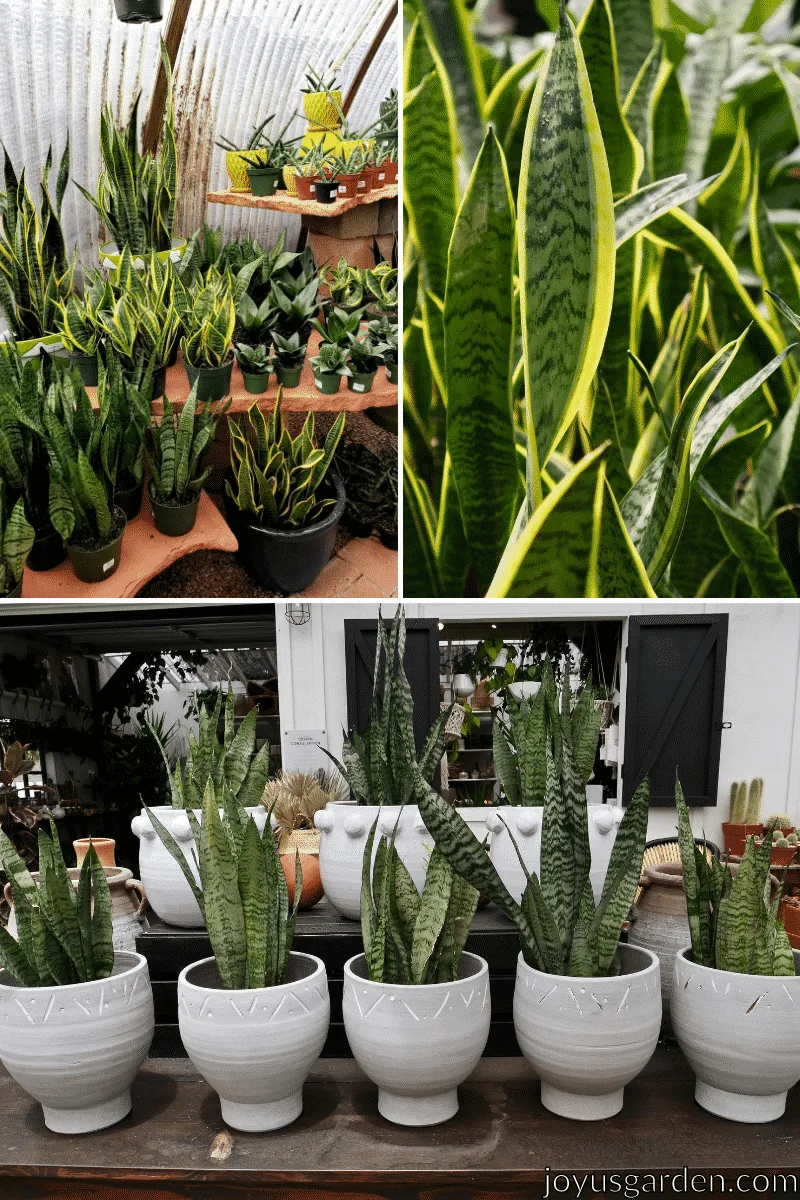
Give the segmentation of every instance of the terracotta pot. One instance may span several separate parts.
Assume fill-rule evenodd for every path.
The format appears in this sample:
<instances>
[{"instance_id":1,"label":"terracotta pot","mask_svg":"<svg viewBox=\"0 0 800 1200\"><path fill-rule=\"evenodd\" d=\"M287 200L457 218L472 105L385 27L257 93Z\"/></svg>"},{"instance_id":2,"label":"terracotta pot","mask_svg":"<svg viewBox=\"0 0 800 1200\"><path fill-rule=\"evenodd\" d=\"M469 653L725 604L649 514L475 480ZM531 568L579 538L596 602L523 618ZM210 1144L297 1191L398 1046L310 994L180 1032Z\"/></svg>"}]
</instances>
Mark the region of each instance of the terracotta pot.
<instances>
[{"instance_id":1,"label":"terracotta pot","mask_svg":"<svg viewBox=\"0 0 800 1200\"><path fill-rule=\"evenodd\" d=\"M473 694L471 706L473 710L482 711L488 710L491 706L491 700L484 681L482 680L478 682Z\"/></svg>"},{"instance_id":2,"label":"terracotta pot","mask_svg":"<svg viewBox=\"0 0 800 1200\"><path fill-rule=\"evenodd\" d=\"M100 837L94 838L80 838L73 841L73 846L76 853L76 863L77 867L81 866L90 845L93 845L102 866L107 867L116 867L115 856L115 839Z\"/></svg>"},{"instance_id":3,"label":"terracotta pot","mask_svg":"<svg viewBox=\"0 0 800 1200\"><path fill-rule=\"evenodd\" d=\"M783 922L785 929L790 938L795 937L800 937L800 906L787 904L785 899L780 906L779 917Z\"/></svg>"},{"instance_id":4,"label":"terracotta pot","mask_svg":"<svg viewBox=\"0 0 800 1200\"><path fill-rule=\"evenodd\" d=\"M312 200L316 199L316 182L315 178L298 175L295 178L296 193L299 199Z\"/></svg>"},{"instance_id":5,"label":"terracotta pot","mask_svg":"<svg viewBox=\"0 0 800 1200\"><path fill-rule=\"evenodd\" d=\"M324 895L321 879L319 863L320 834L318 830L297 829L283 836L279 846L279 852L287 884L290 905L294 903L295 875L295 855L299 852L302 877L302 891L299 906L300 910L313 907Z\"/></svg>"},{"instance_id":6,"label":"terracotta pot","mask_svg":"<svg viewBox=\"0 0 800 1200\"><path fill-rule=\"evenodd\" d=\"M140 920L147 907L147 901L141 881L134 879L131 870L113 865L107 867L104 863L103 868L109 886L112 908L113 943L115 950L136 952L135 939L141 931ZM12 905L11 886L7 883L4 889L4 896L11 910L8 926L9 933L16 938L16 922ZM77 889L80 873L80 868L67 868L73 885ZM32 872L33 879L39 880L39 872Z\"/></svg>"},{"instance_id":7,"label":"terracotta pot","mask_svg":"<svg viewBox=\"0 0 800 1200\"><path fill-rule=\"evenodd\" d=\"M628 939L629 943L651 950L657 955L661 966L662 1034L672 1033L669 1014L676 954L690 942L688 918L683 886L683 867L681 862L667 862L647 867L641 880L642 891L635 906Z\"/></svg>"},{"instance_id":8,"label":"terracotta pot","mask_svg":"<svg viewBox=\"0 0 800 1200\"><path fill-rule=\"evenodd\" d=\"M796 856L800 855L800 846L778 847L773 845L771 849L771 867L781 869L790 866Z\"/></svg>"},{"instance_id":9,"label":"terracotta pot","mask_svg":"<svg viewBox=\"0 0 800 1200\"><path fill-rule=\"evenodd\" d=\"M744 854L746 837L751 836L763 836L763 828L761 823L753 824L722 822L723 844L725 852L740 856Z\"/></svg>"}]
</instances>

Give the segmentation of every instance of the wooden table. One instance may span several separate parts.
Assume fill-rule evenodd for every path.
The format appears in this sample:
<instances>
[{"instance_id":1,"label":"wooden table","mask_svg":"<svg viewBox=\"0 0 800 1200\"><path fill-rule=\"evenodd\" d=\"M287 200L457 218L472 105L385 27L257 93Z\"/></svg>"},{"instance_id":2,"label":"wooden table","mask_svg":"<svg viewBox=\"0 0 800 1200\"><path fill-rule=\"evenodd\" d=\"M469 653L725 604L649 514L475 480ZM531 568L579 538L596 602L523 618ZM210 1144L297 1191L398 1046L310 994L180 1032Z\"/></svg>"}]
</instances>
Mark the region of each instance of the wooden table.
<instances>
[{"instance_id":1,"label":"wooden table","mask_svg":"<svg viewBox=\"0 0 800 1200\"><path fill-rule=\"evenodd\" d=\"M731 1180L741 1172L793 1172L800 1162L800 1089L793 1089L785 1117L769 1125L743 1125L716 1118L694 1104L692 1073L678 1049L660 1045L646 1070L626 1090L624 1112L609 1120L585 1124L556 1117L540 1106L538 1085L523 1059L485 1059L460 1091L460 1112L451 1122L425 1130L392 1126L376 1113L376 1090L351 1059L318 1061L304 1090L304 1113L293 1125L268 1135L225 1132L216 1095L187 1060L148 1060L133 1084L133 1112L116 1127L87 1136L61 1136L46 1131L40 1110L0 1068L0 1194L6 1200L57 1196L69 1200L199 1197L218 1200L258 1196L259 1200L319 1200L328 1195L463 1200L545 1195L547 1173L596 1172L595 1192L587 1185L582 1196L625 1195L618 1189L597 1187L600 1172L714 1172ZM679 1194L693 1195L692 1187L679 1186Z\"/></svg>"}]
</instances>

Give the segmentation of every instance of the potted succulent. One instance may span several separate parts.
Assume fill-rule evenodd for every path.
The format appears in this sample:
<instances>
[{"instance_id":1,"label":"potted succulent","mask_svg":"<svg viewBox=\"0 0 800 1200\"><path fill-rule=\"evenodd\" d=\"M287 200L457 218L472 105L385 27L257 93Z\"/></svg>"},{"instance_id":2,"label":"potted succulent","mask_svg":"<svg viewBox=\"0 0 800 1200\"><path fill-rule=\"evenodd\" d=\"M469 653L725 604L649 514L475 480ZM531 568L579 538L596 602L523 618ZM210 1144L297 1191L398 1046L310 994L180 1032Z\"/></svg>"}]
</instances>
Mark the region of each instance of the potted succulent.
<instances>
[{"instance_id":1,"label":"potted succulent","mask_svg":"<svg viewBox=\"0 0 800 1200\"><path fill-rule=\"evenodd\" d=\"M369 322L367 328L370 335L374 340L384 344L383 359L388 383L398 385L398 327L396 322L392 322L386 316Z\"/></svg>"},{"instance_id":2,"label":"potted succulent","mask_svg":"<svg viewBox=\"0 0 800 1200\"><path fill-rule=\"evenodd\" d=\"M312 327L312 322L319 310L319 278L315 276L308 280L303 276L296 280L284 278L280 283L276 281L272 284L272 297L277 309L274 330L289 339L295 333L299 334L301 344L307 344Z\"/></svg>"},{"instance_id":3,"label":"potted succulent","mask_svg":"<svg viewBox=\"0 0 800 1200\"><path fill-rule=\"evenodd\" d=\"M268 821L261 827L224 791L222 814L211 781L203 796L202 819L195 832L198 849L196 868L153 812L147 813L165 848L173 855L202 912L214 955L183 968L178 979L179 1027L183 1044L193 1064L219 1095L223 1121L234 1128L250 1132L278 1129L294 1121L303 1110L302 1085L323 1047L329 1029L330 1007L325 966L320 958L291 950L302 882L290 909L286 881ZM296 877L302 879L298 855Z\"/></svg>"},{"instance_id":4,"label":"potted succulent","mask_svg":"<svg viewBox=\"0 0 800 1200\"><path fill-rule=\"evenodd\" d=\"M213 402L222 399L230 392L234 356L232 348L236 317L233 283L229 272L221 273L213 266L201 281L189 292L188 303L181 316L184 333L181 342L183 361L190 386L198 385L197 396L199 401Z\"/></svg>"},{"instance_id":5,"label":"potted succulent","mask_svg":"<svg viewBox=\"0 0 800 1200\"><path fill-rule=\"evenodd\" d=\"M246 391L252 394L262 394L267 391L271 369L269 346L261 344L254 346L240 343L235 346L236 359L242 373Z\"/></svg>"},{"instance_id":6,"label":"potted succulent","mask_svg":"<svg viewBox=\"0 0 800 1200\"><path fill-rule=\"evenodd\" d=\"M379 118L374 131L375 141L374 158L378 175L378 184L373 183L373 186L386 186L397 181L398 114L399 106L397 89L392 89L379 106Z\"/></svg>"},{"instance_id":7,"label":"potted succulent","mask_svg":"<svg viewBox=\"0 0 800 1200\"><path fill-rule=\"evenodd\" d=\"M112 349L108 347L100 367L98 382L98 405L101 417L105 416L101 452L104 469L113 486L113 504L122 510L127 520L133 520L140 513L144 481L144 444L151 417L150 398L152 391L152 366L134 380L125 379L119 360Z\"/></svg>"},{"instance_id":8,"label":"potted succulent","mask_svg":"<svg viewBox=\"0 0 800 1200\"><path fill-rule=\"evenodd\" d=\"M760 836L763 832L763 824L761 818L761 809L763 797L763 779L757 778L751 781L749 787L745 781L731 783L729 821L722 823L724 850L739 857L744 854L746 839L751 836Z\"/></svg>"},{"instance_id":9,"label":"potted succulent","mask_svg":"<svg viewBox=\"0 0 800 1200\"><path fill-rule=\"evenodd\" d=\"M326 75L318 72L308 63L305 83L301 90L303 94L303 106L306 117L312 129L328 131L337 129L341 125L342 93L338 87L335 75Z\"/></svg>"},{"instance_id":10,"label":"potted succulent","mask_svg":"<svg viewBox=\"0 0 800 1200\"><path fill-rule=\"evenodd\" d=\"M341 346L334 343L324 342L320 344L318 354L310 358L316 388L324 394L334 394L339 391L342 377L351 375L351 369L348 364L347 357L347 351Z\"/></svg>"},{"instance_id":11,"label":"potted succulent","mask_svg":"<svg viewBox=\"0 0 800 1200\"><path fill-rule=\"evenodd\" d=\"M764 839L755 838L757 848L761 846L763 841L771 841L771 866L777 868L784 868L790 866L800 851L800 842L795 832L785 834L779 829L769 829Z\"/></svg>"},{"instance_id":12,"label":"potted succulent","mask_svg":"<svg viewBox=\"0 0 800 1200\"><path fill-rule=\"evenodd\" d=\"M351 372L348 378L348 389L354 392L361 393L371 392L375 376L379 367L383 360L384 344L373 342L372 337L368 334L360 339L351 334L347 362Z\"/></svg>"},{"instance_id":13,"label":"potted succulent","mask_svg":"<svg viewBox=\"0 0 800 1200\"><path fill-rule=\"evenodd\" d=\"M315 445L313 412L309 413L300 434L293 439L283 423L280 388L275 408L268 418L259 410L257 401L248 409L246 426L236 418L229 418L232 479L226 481L226 507L245 562L264 588L284 594L300 592L309 585L331 557L346 497L339 476L329 469L346 421L343 412L336 417L321 449Z\"/></svg>"},{"instance_id":14,"label":"potted succulent","mask_svg":"<svg viewBox=\"0 0 800 1200\"><path fill-rule=\"evenodd\" d=\"M256 750L257 708L252 709L236 729L234 692L229 686L223 709L223 693L220 688L213 692L214 703L197 705L198 731L196 739L191 739L185 762L170 763L164 739L156 730L151 730L159 746L169 777L171 804L143 811L131 821L131 830L139 840L140 877L151 908L166 924L191 928L203 927L202 912L179 866L158 837L150 816L153 811L161 824L184 850L188 859L193 862L198 853L195 838L197 823L202 821L201 804L210 780L216 789L218 809L222 809L224 796L229 795L261 828L268 818L260 802L270 771L268 743Z\"/></svg>"},{"instance_id":15,"label":"potted succulent","mask_svg":"<svg viewBox=\"0 0 800 1200\"><path fill-rule=\"evenodd\" d=\"M353 337L357 337L360 331L361 322L364 309L358 308L347 311L337 307L325 307L324 312L324 323L316 319L311 322L313 328L320 334L322 341L331 343L348 348Z\"/></svg>"},{"instance_id":16,"label":"potted succulent","mask_svg":"<svg viewBox=\"0 0 800 1200\"><path fill-rule=\"evenodd\" d=\"M125 247L131 252L133 268L144 268L144 255L153 250L162 262L179 260L186 250L186 239L174 237L175 206L179 188L172 94L172 68L166 48L162 40L161 59L167 82L167 99L163 134L158 154L140 153L138 112L140 96L135 99L126 127L118 127L110 104L101 115L100 143L103 165L95 197L81 185L76 185L95 210L112 240L100 246L100 264L114 272L119 268Z\"/></svg>"},{"instance_id":17,"label":"potted succulent","mask_svg":"<svg viewBox=\"0 0 800 1200\"><path fill-rule=\"evenodd\" d=\"M315 198L318 203L323 204L332 204L337 200L339 192L339 180L334 169L328 175L326 166L324 175L315 182Z\"/></svg>"},{"instance_id":18,"label":"potted succulent","mask_svg":"<svg viewBox=\"0 0 800 1200\"><path fill-rule=\"evenodd\" d=\"M296 332L286 337L277 332L273 332L274 364L278 384L285 388L293 388L299 385L305 360L307 349L306 343L302 342L300 334Z\"/></svg>"},{"instance_id":19,"label":"potted succulent","mask_svg":"<svg viewBox=\"0 0 800 1200\"><path fill-rule=\"evenodd\" d=\"M335 266L323 268L322 278L328 292L328 299L324 302L323 311L337 307L347 313L358 311L362 315L364 308L365 273L361 268L350 265L344 257L340 257Z\"/></svg>"},{"instance_id":20,"label":"potted succulent","mask_svg":"<svg viewBox=\"0 0 800 1200\"><path fill-rule=\"evenodd\" d=\"M328 804L314 819L321 833L320 868L325 895L344 918L359 920L364 847L371 828L377 818L379 836L394 837L396 848L418 891L424 887L430 839L412 795L412 776L409 755L423 778L430 779L441 762L453 706L444 708L430 729L418 754L414 749L413 702L403 663L405 648L405 616L399 605L389 628L379 614L372 701L367 728L344 736L341 760L326 751L349 786L352 804Z\"/></svg>"},{"instance_id":21,"label":"potted succulent","mask_svg":"<svg viewBox=\"0 0 800 1200\"><path fill-rule=\"evenodd\" d=\"M101 327L98 314L100 307L108 301L107 285L101 280L89 281L82 298L73 293L59 307L57 321L63 346L69 351L70 359L78 370L84 387L94 387L98 385L98 362L97 353L101 335Z\"/></svg>"},{"instance_id":22,"label":"potted succulent","mask_svg":"<svg viewBox=\"0 0 800 1200\"><path fill-rule=\"evenodd\" d=\"M373 856L377 818L372 826L364 848L361 899L361 924L364 952L346 962L342 1009L346 1034L357 1063L378 1087L378 1110L386 1119L404 1126L436 1125L453 1117L458 1110L457 1088L477 1066L488 1039L491 1014L488 965L483 958L463 951L480 894L454 870L437 848L433 847L421 895L398 854L394 837L381 836Z\"/></svg>"},{"instance_id":23,"label":"potted succulent","mask_svg":"<svg viewBox=\"0 0 800 1200\"><path fill-rule=\"evenodd\" d=\"M148 371L151 382L148 392L148 400L160 398L165 390L167 368L180 331L180 316L176 300L178 296L183 307L185 289L177 282L172 262L162 262L156 252L146 252L142 258L140 269L135 267L130 250L126 246L119 258L119 265L112 282L106 282L98 275L93 278L92 289L96 296L93 314L105 345L112 347L120 360L124 376L140 388Z\"/></svg>"},{"instance_id":24,"label":"potted succulent","mask_svg":"<svg viewBox=\"0 0 800 1200\"><path fill-rule=\"evenodd\" d=\"M198 406L198 384L195 383L177 419L169 399L164 399L162 420L150 424L150 450L145 452L151 476L149 490L155 526L161 534L172 537L183 536L194 528L202 486L212 470L209 466L202 472L203 457L213 442L218 418L226 411L221 400L215 405Z\"/></svg>"},{"instance_id":25,"label":"potted succulent","mask_svg":"<svg viewBox=\"0 0 800 1200\"><path fill-rule=\"evenodd\" d=\"M230 191L235 192L251 192L250 170L259 171L263 169L269 169L270 155L264 134L266 127L274 118L274 114L264 119L261 123L254 125L252 132L245 146L241 147L229 139L223 136L214 144L225 151L226 167L230 180ZM259 192L254 194L265 195L269 192Z\"/></svg>"},{"instance_id":26,"label":"potted succulent","mask_svg":"<svg viewBox=\"0 0 800 1200\"><path fill-rule=\"evenodd\" d=\"M362 147L355 147L349 154L341 153L331 157L331 177L335 176L338 180L338 194L340 198L350 198L365 194L371 190L371 176L367 169L367 157Z\"/></svg>"},{"instance_id":27,"label":"potted succulent","mask_svg":"<svg viewBox=\"0 0 800 1200\"><path fill-rule=\"evenodd\" d=\"M241 297L236 306L238 341L250 345L268 345L272 329L278 317L278 313L270 294L258 305L249 293L245 292Z\"/></svg>"},{"instance_id":28,"label":"potted succulent","mask_svg":"<svg viewBox=\"0 0 800 1200\"><path fill-rule=\"evenodd\" d=\"M674 1033L696 1076L695 1098L700 1105L719 1116L742 1122L764 1122L778 1119L785 1110L787 1090L800 1081L800 1048L796 1037L797 1007L800 1002L800 952L794 951L778 915L779 898L769 899L770 839L757 848L754 837L748 836L739 869L733 876L728 865L708 856L696 846L681 786L676 781L676 799L679 815L679 837L691 943L677 954L670 1010Z\"/></svg>"},{"instance_id":29,"label":"potted succulent","mask_svg":"<svg viewBox=\"0 0 800 1200\"><path fill-rule=\"evenodd\" d=\"M46 1127L56 1132L68 1134L86 1133L112 1125L127 1115L131 1107L130 1086L149 1049L154 1029L154 1010L147 963L141 954L113 949L112 906L108 882L93 846L83 860L76 894L63 859L55 824L50 818L50 838L42 829L39 834L39 881L34 880L5 833L0 833L0 863L10 883L17 929L16 940L0 925L0 1004L4 1033L0 1048L0 1059L11 1076L42 1106Z\"/></svg>"},{"instance_id":30,"label":"potted succulent","mask_svg":"<svg viewBox=\"0 0 800 1200\"><path fill-rule=\"evenodd\" d=\"M317 182L323 179L325 166L327 159L327 153L320 143L314 146L304 154L297 154L294 160L295 182L295 192L299 199L308 200L313 200L317 199L316 188Z\"/></svg>"},{"instance_id":31,"label":"potted succulent","mask_svg":"<svg viewBox=\"0 0 800 1200\"><path fill-rule=\"evenodd\" d=\"M59 306L65 302L72 291L76 260L68 260L60 216L69 174L69 147L67 143L59 168L54 203L49 194L49 180L52 164L52 151L48 154L42 180L40 210L36 207L23 175L18 179L7 153L3 150L5 193L0 212L0 308L20 355L37 354L43 346L55 351L61 344L58 323Z\"/></svg>"},{"instance_id":32,"label":"potted succulent","mask_svg":"<svg viewBox=\"0 0 800 1200\"><path fill-rule=\"evenodd\" d=\"M0 476L0 599L15 598L21 596L24 565L35 540L35 530L26 518L24 501L20 496L11 507L8 499L5 481Z\"/></svg>"},{"instance_id":33,"label":"potted succulent","mask_svg":"<svg viewBox=\"0 0 800 1200\"><path fill-rule=\"evenodd\" d=\"M502 909L517 927L521 944L514 997L514 1027L520 1048L541 1081L541 1102L550 1111L575 1120L601 1120L621 1111L625 1086L646 1066L657 1043L661 1020L660 961L651 951L619 942L638 885L647 833L649 794L648 781L640 785L625 812L614 846L600 902L595 904L590 883L591 858L585 788L576 769L581 739L580 727L565 704L559 716L560 750L558 765L550 755L547 769L554 783L547 789L543 811L543 852L540 874L530 873L520 904L511 896L479 842L459 814L417 776L412 788L420 813L436 845L455 871ZM554 786L557 771L562 787Z\"/></svg>"},{"instance_id":34,"label":"potted succulent","mask_svg":"<svg viewBox=\"0 0 800 1200\"><path fill-rule=\"evenodd\" d=\"M153 23L160 22L163 17L163 0L114 0L116 16L123 23Z\"/></svg>"}]
</instances>

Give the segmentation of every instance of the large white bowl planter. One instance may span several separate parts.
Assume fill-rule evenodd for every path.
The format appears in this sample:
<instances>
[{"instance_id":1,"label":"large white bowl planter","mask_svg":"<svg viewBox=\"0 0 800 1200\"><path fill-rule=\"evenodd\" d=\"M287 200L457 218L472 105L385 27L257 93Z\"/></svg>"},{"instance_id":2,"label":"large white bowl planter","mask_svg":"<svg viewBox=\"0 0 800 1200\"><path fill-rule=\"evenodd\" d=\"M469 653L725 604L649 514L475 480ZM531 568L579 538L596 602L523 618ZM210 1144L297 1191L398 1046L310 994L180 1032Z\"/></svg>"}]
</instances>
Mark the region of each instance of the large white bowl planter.
<instances>
[{"instance_id":1,"label":"large white bowl planter","mask_svg":"<svg viewBox=\"0 0 800 1200\"><path fill-rule=\"evenodd\" d=\"M541 1101L548 1110L574 1120L595 1120L611 1117L622 1109L625 1086L646 1066L657 1044L661 1019L660 971L657 956L643 948L620 945L621 975L609 977L585 978L546 974L531 967L519 956L513 1006L514 1027L521 1051L541 1079Z\"/></svg>"},{"instance_id":2,"label":"large white bowl planter","mask_svg":"<svg viewBox=\"0 0 800 1200\"><path fill-rule=\"evenodd\" d=\"M294 1121L302 1112L304 1083L325 1042L329 1027L330 1005L325 965L318 957L294 951L290 954L286 983L258 989L230 990L222 988L213 956L188 965L180 974L178 982L179 1029L189 1059L220 1096L222 1117L227 1124L242 1131L259 1132L280 1128Z\"/></svg>"},{"instance_id":3,"label":"large white bowl planter","mask_svg":"<svg viewBox=\"0 0 800 1200\"><path fill-rule=\"evenodd\" d=\"M139 855L139 876L151 908L167 924L183 927L202 928L204 923L199 906L178 864L162 843L145 810L131 821L131 829L140 842ZM178 843L199 883L195 860L197 851L189 819L185 810L168 806L156 806L151 810ZM261 805L244 810L254 818L261 833L268 813ZM193 810L197 820L201 822L201 810Z\"/></svg>"},{"instance_id":4,"label":"large white bowl planter","mask_svg":"<svg viewBox=\"0 0 800 1200\"><path fill-rule=\"evenodd\" d=\"M50 987L24 987L16 985L7 971L0 971L0 1061L18 1084L42 1106L46 1126L57 1133L76 1134L102 1129L123 1119L131 1109L130 1085L149 1050L154 1030L154 1008L147 963L143 955L117 950L112 975L102 980Z\"/></svg>"},{"instance_id":5,"label":"large white bowl planter","mask_svg":"<svg viewBox=\"0 0 800 1200\"><path fill-rule=\"evenodd\" d=\"M488 966L484 958L464 952L461 962L461 977L457 982L415 986L379 983L368 980L363 954L352 957L344 967L343 1017L348 1040L357 1063L379 1089L378 1108L382 1116L395 1123L410 1126L434 1125L452 1118L458 1110L457 1087L471 1074L481 1058L489 1033L491 1013Z\"/></svg>"},{"instance_id":6,"label":"large white bowl planter","mask_svg":"<svg viewBox=\"0 0 800 1200\"><path fill-rule=\"evenodd\" d=\"M527 880L509 833L513 836L529 872L539 874L540 868L543 807L523 806L503 806L489 811L485 822L491 834L490 859L510 894L517 900L521 899ZM591 880L595 901L599 901L617 831L623 816L623 808L608 804L594 805L588 805L588 820L591 856Z\"/></svg>"},{"instance_id":7,"label":"large white bowl planter","mask_svg":"<svg viewBox=\"0 0 800 1200\"><path fill-rule=\"evenodd\" d=\"M795 951L795 977L778 977L740 974L698 965L693 960L690 946L677 953L670 1011L673 1031L696 1076L695 1097L700 1106L721 1117L748 1123L760 1123L778 1119L785 1111L787 1090L800 1080L800 1040L798 1036L800 1005L800 952Z\"/></svg>"}]
</instances>

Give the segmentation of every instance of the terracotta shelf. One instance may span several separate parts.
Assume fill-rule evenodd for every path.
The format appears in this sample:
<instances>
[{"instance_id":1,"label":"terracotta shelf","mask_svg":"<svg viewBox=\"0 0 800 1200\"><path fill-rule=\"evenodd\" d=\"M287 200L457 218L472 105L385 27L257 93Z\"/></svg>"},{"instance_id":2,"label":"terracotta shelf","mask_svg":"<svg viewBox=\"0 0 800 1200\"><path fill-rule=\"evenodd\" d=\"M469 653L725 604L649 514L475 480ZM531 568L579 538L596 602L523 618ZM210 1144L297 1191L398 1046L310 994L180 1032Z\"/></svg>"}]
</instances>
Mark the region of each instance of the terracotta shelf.
<instances>
[{"instance_id":1,"label":"terracotta shelf","mask_svg":"<svg viewBox=\"0 0 800 1200\"><path fill-rule=\"evenodd\" d=\"M196 524L193 530L183 537L173 538L160 534L155 528L148 498L144 497L141 514L126 527L120 565L114 575L98 584L85 584L77 579L68 560L48 572L35 572L24 569L22 599L56 598L67 599L128 598L136 595L146 583L182 557L200 550L215 550L233 553L238 549L238 541L205 491L201 496Z\"/></svg>"},{"instance_id":2,"label":"terracotta shelf","mask_svg":"<svg viewBox=\"0 0 800 1200\"><path fill-rule=\"evenodd\" d=\"M286 192L282 191L271 197L257 197L249 193L235 192L228 190L207 193L208 202L244 207L282 211L302 217L337 217L361 206L396 199L398 195L398 185L395 184L375 191L371 191L362 196L338 199L331 204L324 204L291 196Z\"/></svg>"}]
</instances>

